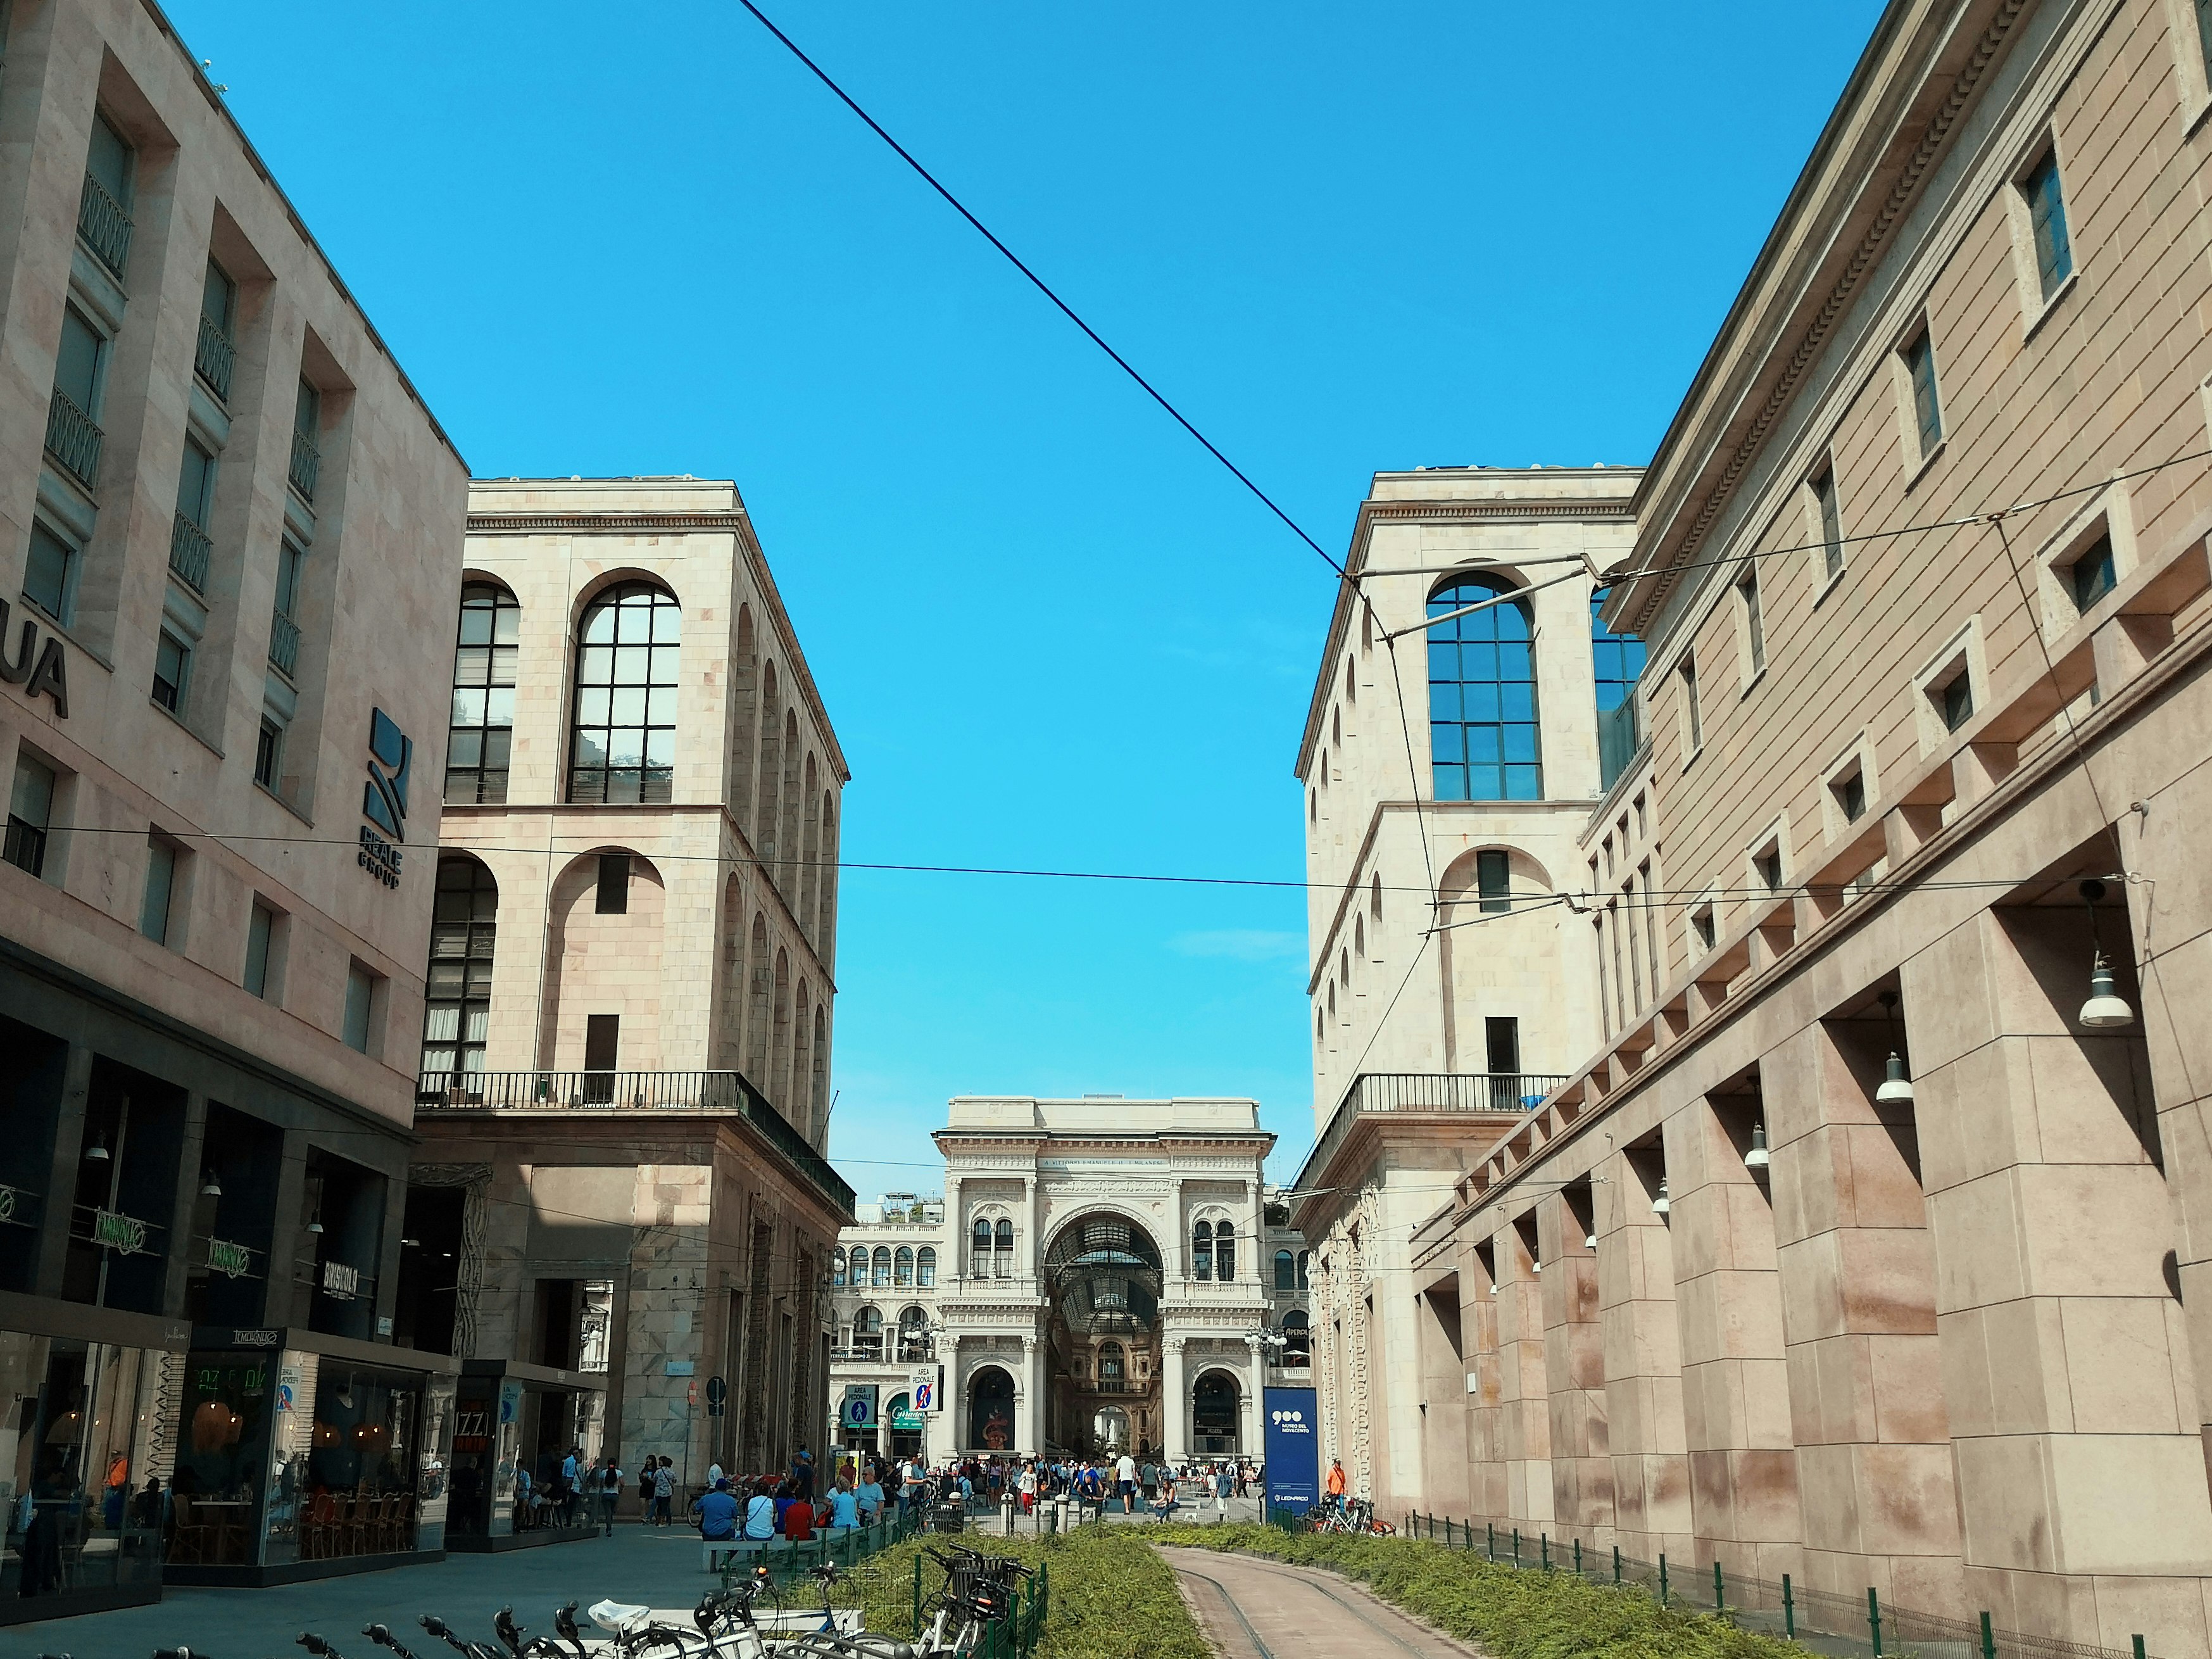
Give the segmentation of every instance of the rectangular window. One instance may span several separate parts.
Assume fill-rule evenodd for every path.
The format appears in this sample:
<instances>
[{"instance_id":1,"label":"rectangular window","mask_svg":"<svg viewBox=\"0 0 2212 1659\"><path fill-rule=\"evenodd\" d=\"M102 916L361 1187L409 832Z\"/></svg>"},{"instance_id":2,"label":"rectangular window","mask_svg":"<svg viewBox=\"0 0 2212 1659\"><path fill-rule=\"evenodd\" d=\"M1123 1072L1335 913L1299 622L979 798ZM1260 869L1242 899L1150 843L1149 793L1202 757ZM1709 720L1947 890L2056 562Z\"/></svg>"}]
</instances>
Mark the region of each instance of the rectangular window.
<instances>
[{"instance_id":1,"label":"rectangular window","mask_svg":"<svg viewBox=\"0 0 2212 1659\"><path fill-rule=\"evenodd\" d=\"M1717 942L1717 923L1714 906L1708 901L1691 911L1690 919L1693 933L1701 949L1709 951Z\"/></svg>"},{"instance_id":2,"label":"rectangular window","mask_svg":"<svg viewBox=\"0 0 2212 1659\"><path fill-rule=\"evenodd\" d=\"M296 391L295 424L288 474L289 483L305 501L313 501L319 468L319 392L302 378Z\"/></svg>"},{"instance_id":3,"label":"rectangular window","mask_svg":"<svg viewBox=\"0 0 2212 1659\"><path fill-rule=\"evenodd\" d=\"M2069 589L2078 612L2085 613L2114 588L2117 580L2112 547L2109 534L2102 535L2074 562L2069 571Z\"/></svg>"},{"instance_id":4,"label":"rectangular window","mask_svg":"<svg viewBox=\"0 0 2212 1659\"><path fill-rule=\"evenodd\" d=\"M1636 915L1638 908L1637 890L1634 878L1631 878L1623 887L1620 921L1627 932L1632 1010L1642 1008L1644 1000L1642 949L1636 924Z\"/></svg>"},{"instance_id":5,"label":"rectangular window","mask_svg":"<svg viewBox=\"0 0 2212 1659\"><path fill-rule=\"evenodd\" d=\"M96 112L88 151L87 171L98 182L118 207L127 210L132 204L132 174L133 149L103 113Z\"/></svg>"},{"instance_id":6,"label":"rectangular window","mask_svg":"<svg viewBox=\"0 0 2212 1659\"><path fill-rule=\"evenodd\" d=\"M1763 672L1766 662L1758 574L1755 565L1737 580L1736 588L1741 607L1747 637L1749 666L1747 681Z\"/></svg>"},{"instance_id":7,"label":"rectangular window","mask_svg":"<svg viewBox=\"0 0 2212 1659\"><path fill-rule=\"evenodd\" d=\"M2203 58L2208 76L2212 78L2212 0L2195 0L2195 8L2200 49Z\"/></svg>"},{"instance_id":8,"label":"rectangular window","mask_svg":"<svg viewBox=\"0 0 2212 1659\"><path fill-rule=\"evenodd\" d=\"M1844 544L1840 527L1839 509L1833 465L1825 468L1812 482L1811 486L1819 514L1826 578L1832 580L1844 568Z\"/></svg>"},{"instance_id":9,"label":"rectangular window","mask_svg":"<svg viewBox=\"0 0 2212 1659\"><path fill-rule=\"evenodd\" d=\"M10 799L4 842L4 860L37 878L42 878L57 782L55 773L26 751L19 750Z\"/></svg>"},{"instance_id":10,"label":"rectangular window","mask_svg":"<svg viewBox=\"0 0 2212 1659\"><path fill-rule=\"evenodd\" d=\"M178 850L173 844L155 836L149 837L149 857L140 925L142 934L158 944L167 945L169 940L173 894L177 872Z\"/></svg>"},{"instance_id":11,"label":"rectangular window","mask_svg":"<svg viewBox=\"0 0 2212 1659\"><path fill-rule=\"evenodd\" d=\"M1942 440L1943 433L1936 371L1929 335L1923 331L1905 349L1904 356L1911 392L1913 414L1923 459L1932 453Z\"/></svg>"},{"instance_id":12,"label":"rectangular window","mask_svg":"<svg viewBox=\"0 0 2212 1659\"><path fill-rule=\"evenodd\" d=\"M254 775L255 782L273 791L276 788L280 774L283 734L283 728L264 715L262 719L257 741Z\"/></svg>"},{"instance_id":13,"label":"rectangular window","mask_svg":"<svg viewBox=\"0 0 2212 1659\"><path fill-rule=\"evenodd\" d=\"M1866 809L1866 792L1863 769L1855 765L1846 775L1835 780L1831 786L1831 791L1845 823L1855 823L1864 815Z\"/></svg>"},{"instance_id":14,"label":"rectangular window","mask_svg":"<svg viewBox=\"0 0 2212 1659\"><path fill-rule=\"evenodd\" d=\"M376 977L357 960L349 965L343 1014L343 1039L348 1046L366 1054L369 1048Z\"/></svg>"},{"instance_id":15,"label":"rectangular window","mask_svg":"<svg viewBox=\"0 0 2212 1659\"><path fill-rule=\"evenodd\" d=\"M185 688L191 654L188 647L165 629L159 636L152 693L153 701L173 714L179 712Z\"/></svg>"},{"instance_id":16,"label":"rectangular window","mask_svg":"<svg viewBox=\"0 0 2212 1659\"><path fill-rule=\"evenodd\" d=\"M56 622L63 620L75 556L73 549L35 521L32 529L23 587L24 597Z\"/></svg>"},{"instance_id":17,"label":"rectangular window","mask_svg":"<svg viewBox=\"0 0 2212 1659\"><path fill-rule=\"evenodd\" d=\"M599 859L595 914L627 914L630 866L629 855L623 854L602 854Z\"/></svg>"},{"instance_id":18,"label":"rectangular window","mask_svg":"<svg viewBox=\"0 0 2212 1659\"><path fill-rule=\"evenodd\" d=\"M195 350L195 371L218 398L228 398L236 353L233 338L236 286L218 264L210 259L204 283L202 314Z\"/></svg>"},{"instance_id":19,"label":"rectangular window","mask_svg":"<svg viewBox=\"0 0 2212 1659\"><path fill-rule=\"evenodd\" d=\"M2055 149L2046 152L2020 185L2028 206L2042 297L2047 301L2072 272L2070 244Z\"/></svg>"},{"instance_id":20,"label":"rectangular window","mask_svg":"<svg viewBox=\"0 0 2212 1659\"><path fill-rule=\"evenodd\" d=\"M1660 951L1656 917L1657 910L1652 883L1652 867L1648 860L1638 866L1644 900L1645 933L1655 995L1661 990L1664 966Z\"/></svg>"},{"instance_id":21,"label":"rectangular window","mask_svg":"<svg viewBox=\"0 0 2212 1659\"><path fill-rule=\"evenodd\" d=\"M288 619L296 619L305 553L287 537L281 540L276 595L276 611Z\"/></svg>"},{"instance_id":22,"label":"rectangular window","mask_svg":"<svg viewBox=\"0 0 2212 1659\"><path fill-rule=\"evenodd\" d=\"M1493 1017L1485 1019L1486 1069L1494 1075L1517 1076L1521 1067L1517 1018Z\"/></svg>"},{"instance_id":23,"label":"rectangular window","mask_svg":"<svg viewBox=\"0 0 2212 1659\"><path fill-rule=\"evenodd\" d=\"M318 434L319 417L319 392L303 379L299 384L295 401L295 431L313 438Z\"/></svg>"},{"instance_id":24,"label":"rectangular window","mask_svg":"<svg viewBox=\"0 0 2212 1659\"><path fill-rule=\"evenodd\" d=\"M1783 884L1782 860L1778 848L1771 843L1753 856L1753 866L1758 878L1768 893L1779 892Z\"/></svg>"},{"instance_id":25,"label":"rectangular window","mask_svg":"<svg viewBox=\"0 0 2212 1659\"><path fill-rule=\"evenodd\" d=\"M186 437L177 498L177 512L202 531L206 530L211 508L216 465L216 458L194 438Z\"/></svg>"},{"instance_id":26,"label":"rectangular window","mask_svg":"<svg viewBox=\"0 0 2212 1659\"><path fill-rule=\"evenodd\" d=\"M1613 1028L1610 987L1606 968L1605 940L1602 916L1593 917L1594 940L1598 967L1601 1010L1607 1038L1612 1035Z\"/></svg>"},{"instance_id":27,"label":"rectangular window","mask_svg":"<svg viewBox=\"0 0 2212 1659\"><path fill-rule=\"evenodd\" d=\"M228 337L233 331L236 288L234 283L219 264L211 258L208 264L204 286L203 316Z\"/></svg>"},{"instance_id":28,"label":"rectangular window","mask_svg":"<svg viewBox=\"0 0 2212 1659\"><path fill-rule=\"evenodd\" d=\"M258 998L265 998L268 993L270 963L276 916L269 908L257 902L251 908L246 954L243 982L249 994Z\"/></svg>"},{"instance_id":29,"label":"rectangular window","mask_svg":"<svg viewBox=\"0 0 2212 1659\"><path fill-rule=\"evenodd\" d=\"M1971 675L1963 665L1936 694L1936 702L1947 731L1955 732L1971 718L1974 711Z\"/></svg>"},{"instance_id":30,"label":"rectangular window","mask_svg":"<svg viewBox=\"0 0 2212 1659\"><path fill-rule=\"evenodd\" d=\"M1477 854L1477 878L1480 911L1483 913L1503 913L1510 910L1510 878L1508 855L1504 851L1483 851Z\"/></svg>"},{"instance_id":31,"label":"rectangular window","mask_svg":"<svg viewBox=\"0 0 2212 1659\"><path fill-rule=\"evenodd\" d=\"M1686 654L1676 671L1684 697L1688 750L1693 755L1702 748L1702 724L1694 659Z\"/></svg>"},{"instance_id":32,"label":"rectangular window","mask_svg":"<svg viewBox=\"0 0 2212 1659\"><path fill-rule=\"evenodd\" d=\"M73 307L65 307L55 371L55 387L88 419L96 422L100 414L100 374L107 345L105 337Z\"/></svg>"}]
</instances>

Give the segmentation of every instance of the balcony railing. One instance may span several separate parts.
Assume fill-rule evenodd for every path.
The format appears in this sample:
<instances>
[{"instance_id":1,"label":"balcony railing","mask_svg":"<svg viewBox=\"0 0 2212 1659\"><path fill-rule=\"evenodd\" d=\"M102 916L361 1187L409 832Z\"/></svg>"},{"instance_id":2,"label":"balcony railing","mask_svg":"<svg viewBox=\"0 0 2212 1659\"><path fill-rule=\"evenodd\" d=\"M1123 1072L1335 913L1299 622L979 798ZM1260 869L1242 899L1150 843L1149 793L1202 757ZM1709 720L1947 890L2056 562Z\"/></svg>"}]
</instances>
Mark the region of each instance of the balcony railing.
<instances>
[{"instance_id":1,"label":"balcony railing","mask_svg":"<svg viewBox=\"0 0 2212 1659\"><path fill-rule=\"evenodd\" d=\"M312 501L319 475L319 451L312 435L306 431L295 428L293 434L288 477L292 486L305 501Z\"/></svg>"},{"instance_id":2,"label":"balcony railing","mask_svg":"<svg viewBox=\"0 0 2212 1659\"><path fill-rule=\"evenodd\" d=\"M854 1200L854 1190L764 1097L737 1071L629 1072L586 1070L570 1072L431 1072L418 1077L417 1115L465 1110L724 1112L741 1115L763 1134L837 1209L849 1216Z\"/></svg>"},{"instance_id":3,"label":"balcony railing","mask_svg":"<svg viewBox=\"0 0 2212 1659\"><path fill-rule=\"evenodd\" d=\"M196 592L204 592L212 546L210 538L200 526L180 511L174 514L169 556L169 568Z\"/></svg>"},{"instance_id":4,"label":"balcony railing","mask_svg":"<svg viewBox=\"0 0 2212 1659\"><path fill-rule=\"evenodd\" d=\"M195 370L219 398L228 398L235 356L235 347L219 325L204 313L200 319L195 356Z\"/></svg>"},{"instance_id":5,"label":"balcony railing","mask_svg":"<svg viewBox=\"0 0 2212 1659\"><path fill-rule=\"evenodd\" d=\"M1353 1079L1310 1154L1295 1183L1301 1189L1316 1183L1360 1117L1383 1114L1519 1114L1538 1104L1567 1080L1565 1074L1490 1073L1468 1074L1360 1074Z\"/></svg>"},{"instance_id":6,"label":"balcony railing","mask_svg":"<svg viewBox=\"0 0 2212 1659\"><path fill-rule=\"evenodd\" d=\"M133 227L130 216L97 179L88 173L83 177L77 231L89 248L118 280L125 272Z\"/></svg>"},{"instance_id":7,"label":"balcony railing","mask_svg":"<svg viewBox=\"0 0 2212 1659\"><path fill-rule=\"evenodd\" d=\"M100 427L58 386L52 394L45 442L46 449L65 471L89 489L96 488L104 435Z\"/></svg>"},{"instance_id":8,"label":"balcony railing","mask_svg":"<svg viewBox=\"0 0 2212 1659\"><path fill-rule=\"evenodd\" d=\"M301 637L299 627L282 611L273 613L269 652L269 663L289 678L295 672Z\"/></svg>"}]
</instances>

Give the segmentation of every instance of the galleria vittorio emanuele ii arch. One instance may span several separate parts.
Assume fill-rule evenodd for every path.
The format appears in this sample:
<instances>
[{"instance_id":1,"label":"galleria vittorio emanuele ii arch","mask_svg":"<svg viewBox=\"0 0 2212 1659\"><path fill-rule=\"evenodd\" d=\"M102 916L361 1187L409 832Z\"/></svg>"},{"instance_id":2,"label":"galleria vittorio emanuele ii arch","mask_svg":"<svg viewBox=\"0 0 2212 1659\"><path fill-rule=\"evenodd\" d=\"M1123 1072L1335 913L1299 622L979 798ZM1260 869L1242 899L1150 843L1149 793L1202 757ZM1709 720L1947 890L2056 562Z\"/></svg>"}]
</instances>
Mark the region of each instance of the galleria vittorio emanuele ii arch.
<instances>
[{"instance_id":1,"label":"galleria vittorio emanuele ii arch","mask_svg":"<svg viewBox=\"0 0 2212 1659\"><path fill-rule=\"evenodd\" d=\"M1262 1330L1280 1326L1295 1280L1279 1293L1275 1258L1303 1250L1294 1234L1266 1220L1262 1164L1275 1139L1259 1127L1257 1103L1247 1099L1136 1100L1089 1096L1079 1100L965 1097L951 1102L948 1126L935 1135L946 1160L945 1237L954 1248L938 1300L950 1432L932 1427L932 1452L1133 1454L1170 1458L1260 1451L1260 1392L1267 1384L1306 1381L1304 1364L1286 1371L1261 1341Z\"/></svg>"}]
</instances>

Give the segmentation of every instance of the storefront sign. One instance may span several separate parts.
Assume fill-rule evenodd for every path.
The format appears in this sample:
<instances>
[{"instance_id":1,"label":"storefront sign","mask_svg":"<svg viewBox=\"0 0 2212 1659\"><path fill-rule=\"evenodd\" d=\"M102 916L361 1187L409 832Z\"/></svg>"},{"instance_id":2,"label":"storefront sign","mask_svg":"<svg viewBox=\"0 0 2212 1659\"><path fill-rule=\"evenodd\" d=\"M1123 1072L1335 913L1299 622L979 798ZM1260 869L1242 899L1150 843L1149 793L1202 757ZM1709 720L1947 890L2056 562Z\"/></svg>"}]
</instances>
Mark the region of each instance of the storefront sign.
<instances>
[{"instance_id":1,"label":"storefront sign","mask_svg":"<svg viewBox=\"0 0 2212 1659\"><path fill-rule=\"evenodd\" d=\"M18 1194L17 1189L7 1185L0 1185L0 1222L13 1221L15 1215Z\"/></svg>"},{"instance_id":2,"label":"storefront sign","mask_svg":"<svg viewBox=\"0 0 2212 1659\"><path fill-rule=\"evenodd\" d=\"M357 1294L359 1287L359 1270L353 1266L335 1261L325 1261L323 1265L321 1287L325 1293L338 1299L353 1299Z\"/></svg>"},{"instance_id":3,"label":"storefront sign","mask_svg":"<svg viewBox=\"0 0 2212 1659\"><path fill-rule=\"evenodd\" d=\"M395 842L404 842L413 743L380 708L373 710L368 779L364 786L362 816L368 822L360 828L357 864L391 889L398 885L402 855Z\"/></svg>"},{"instance_id":4,"label":"storefront sign","mask_svg":"<svg viewBox=\"0 0 2212 1659\"><path fill-rule=\"evenodd\" d=\"M120 1213L96 1208L92 1230L92 1241L94 1244L113 1249L121 1255L129 1255L141 1251L146 1244L147 1223Z\"/></svg>"},{"instance_id":5,"label":"storefront sign","mask_svg":"<svg viewBox=\"0 0 2212 1659\"><path fill-rule=\"evenodd\" d=\"M695 1372L695 1362L690 1359L679 1360L672 1359L665 1362L665 1376L671 1378L692 1376Z\"/></svg>"},{"instance_id":6,"label":"storefront sign","mask_svg":"<svg viewBox=\"0 0 2212 1659\"><path fill-rule=\"evenodd\" d=\"M245 1347L276 1347L279 1340L279 1331L269 1328L247 1329L244 1328L233 1328L232 1346Z\"/></svg>"},{"instance_id":7,"label":"storefront sign","mask_svg":"<svg viewBox=\"0 0 2212 1659\"><path fill-rule=\"evenodd\" d=\"M23 686L25 695L33 699L43 692L51 698L57 719L68 718L65 658L59 636L49 635L41 650L37 647L38 623L27 614L22 621L19 641L11 662L4 647L10 611L7 601L0 600L0 679Z\"/></svg>"},{"instance_id":8,"label":"storefront sign","mask_svg":"<svg viewBox=\"0 0 2212 1659\"><path fill-rule=\"evenodd\" d=\"M251 1249L242 1244L210 1237L207 1264L211 1272L219 1272L234 1280L247 1273L251 1265Z\"/></svg>"},{"instance_id":9,"label":"storefront sign","mask_svg":"<svg viewBox=\"0 0 2212 1659\"><path fill-rule=\"evenodd\" d=\"M896 1432L920 1432L925 1428L924 1419L916 1412L900 1407L894 1408L890 1416L890 1426Z\"/></svg>"}]
</instances>

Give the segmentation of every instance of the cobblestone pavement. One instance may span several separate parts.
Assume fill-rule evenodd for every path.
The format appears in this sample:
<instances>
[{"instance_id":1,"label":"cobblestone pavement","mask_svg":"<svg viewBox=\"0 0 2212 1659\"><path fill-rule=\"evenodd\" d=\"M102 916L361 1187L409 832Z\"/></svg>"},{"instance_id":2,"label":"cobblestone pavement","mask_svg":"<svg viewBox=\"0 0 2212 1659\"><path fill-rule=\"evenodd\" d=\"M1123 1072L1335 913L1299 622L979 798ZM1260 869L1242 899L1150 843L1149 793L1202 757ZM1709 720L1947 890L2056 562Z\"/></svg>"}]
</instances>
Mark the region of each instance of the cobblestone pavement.
<instances>
[{"instance_id":1,"label":"cobblestone pavement","mask_svg":"<svg viewBox=\"0 0 2212 1659\"><path fill-rule=\"evenodd\" d=\"M1234 1555L1170 1547L1163 1552L1177 1573L1185 1597L1209 1638L1225 1659L1376 1659L1385 1655L1395 1659L1480 1659L1481 1650L1444 1636L1391 1607L1361 1589L1334 1575Z\"/></svg>"}]
</instances>

